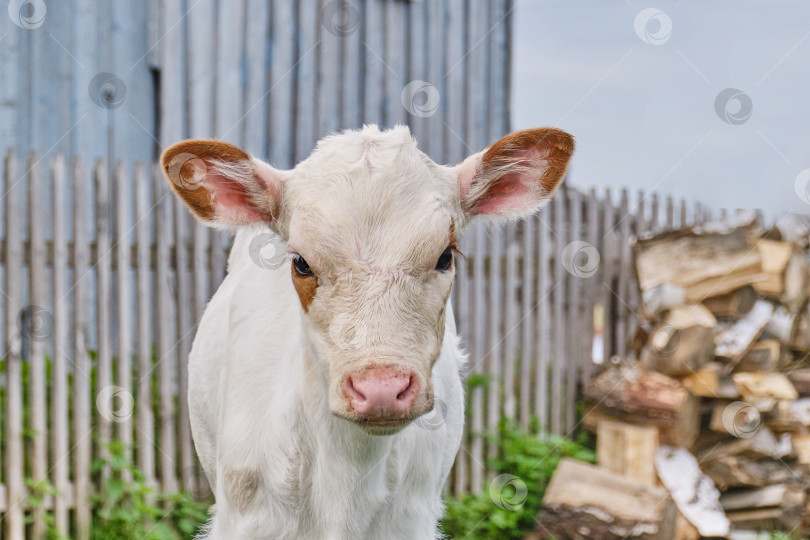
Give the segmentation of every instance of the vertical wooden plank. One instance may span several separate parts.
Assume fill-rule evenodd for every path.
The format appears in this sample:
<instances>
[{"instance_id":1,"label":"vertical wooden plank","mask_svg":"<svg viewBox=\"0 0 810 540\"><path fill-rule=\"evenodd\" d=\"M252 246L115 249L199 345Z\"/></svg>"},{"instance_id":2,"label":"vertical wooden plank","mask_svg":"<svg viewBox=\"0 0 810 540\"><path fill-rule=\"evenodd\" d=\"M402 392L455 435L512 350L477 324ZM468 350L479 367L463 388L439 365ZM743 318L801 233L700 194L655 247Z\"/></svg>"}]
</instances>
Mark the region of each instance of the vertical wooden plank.
<instances>
[{"instance_id":1,"label":"vertical wooden plank","mask_svg":"<svg viewBox=\"0 0 810 540\"><path fill-rule=\"evenodd\" d=\"M511 76L510 68L511 62L511 12L513 8L513 0L491 0L487 2L480 2L489 6L489 10L484 33L480 33L470 36L467 47L473 50L480 48L488 49L488 67L482 80L488 83L488 97L485 108L489 113L489 123L490 143L509 133L510 115L509 105L511 92ZM474 113L469 114L480 114L479 109Z\"/></svg>"},{"instance_id":2,"label":"vertical wooden plank","mask_svg":"<svg viewBox=\"0 0 810 540\"><path fill-rule=\"evenodd\" d=\"M608 363L614 353L614 318L613 313L614 295L613 291L615 286L614 282L615 272L616 248L618 244L616 231L614 230L615 220L615 213L610 189L606 189L602 203L603 231L606 231L603 238L603 244L604 248L602 253L603 281L602 285L603 289L602 299L603 313L603 362Z\"/></svg>"},{"instance_id":3,"label":"vertical wooden plank","mask_svg":"<svg viewBox=\"0 0 810 540\"><path fill-rule=\"evenodd\" d=\"M619 213L620 224L619 229L619 244L618 249L619 263L617 299L616 308L617 312L616 327L616 349L619 355L626 355L628 334L632 325L631 314L626 303L629 296L632 256L630 249L630 233L629 198L627 188L621 190Z\"/></svg>"},{"instance_id":4,"label":"vertical wooden plank","mask_svg":"<svg viewBox=\"0 0 810 540\"><path fill-rule=\"evenodd\" d=\"M24 514L23 510L25 503L23 436L22 360L21 355L22 338L17 321L22 308L22 212L20 206L20 190L18 186L18 162L13 150L9 150L5 157L4 169L5 237L5 289L7 296L5 300L6 377L5 438L5 475L7 510L4 516L6 537L10 540L22 540L24 536Z\"/></svg>"},{"instance_id":5,"label":"vertical wooden plank","mask_svg":"<svg viewBox=\"0 0 810 540\"><path fill-rule=\"evenodd\" d=\"M269 117L269 157L272 164L287 169L292 166L294 159L296 113L295 104L295 81L296 5L292 2L272 2L272 27L271 31L272 47L271 80L268 111Z\"/></svg>"},{"instance_id":6,"label":"vertical wooden plank","mask_svg":"<svg viewBox=\"0 0 810 540\"><path fill-rule=\"evenodd\" d=\"M646 200L644 190L638 190L638 196L635 212L636 233L641 233L646 232L648 226L646 216Z\"/></svg>"},{"instance_id":7,"label":"vertical wooden plank","mask_svg":"<svg viewBox=\"0 0 810 540\"><path fill-rule=\"evenodd\" d=\"M268 114L267 83L270 71L270 59L267 53L269 51L270 3L266 0L246 0L242 49L245 57L245 97L241 114L243 118L241 123L242 133L240 137L245 151L251 155L267 158L267 124Z\"/></svg>"},{"instance_id":8,"label":"vertical wooden plank","mask_svg":"<svg viewBox=\"0 0 810 540\"><path fill-rule=\"evenodd\" d=\"M538 361L536 370L534 410L540 424L539 428L541 437L545 437L550 431L550 420L548 408L549 400L549 364L552 358L551 287L551 264L550 255L551 239L549 234L551 219L551 205L544 208L538 215L537 249L538 253L537 303L538 305L536 326L539 340Z\"/></svg>"},{"instance_id":9,"label":"vertical wooden plank","mask_svg":"<svg viewBox=\"0 0 810 540\"><path fill-rule=\"evenodd\" d=\"M296 163L306 158L311 152L316 141L317 122L318 114L316 86L317 82L317 67L319 35L318 6L318 0L302 0L297 2L298 8L299 32L298 36L299 44L298 64L296 70L297 83L296 96L296 134L295 159Z\"/></svg>"},{"instance_id":10,"label":"vertical wooden plank","mask_svg":"<svg viewBox=\"0 0 810 540\"><path fill-rule=\"evenodd\" d=\"M202 316L210 295L209 287L210 281L210 264L207 250L209 234L209 229L194 219L193 246L193 282L194 300L193 304L194 310L193 322L195 329ZM207 480L202 470L198 467L194 485L190 486L198 493L206 492L202 487L207 486Z\"/></svg>"},{"instance_id":11,"label":"vertical wooden plank","mask_svg":"<svg viewBox=\"0 0 810 540\"><path fill-rule=\"evenodd\" d=\"M115 206L117 237L115 246L117 273L117 316L118 322L117 331L118 335L117 360L117 385L131 395L133 390L132 385L132 318L133 306L131 286L131 257L133 230L130 208L132 182L122 162L118 162L115 172L116 196ZM125 414L117 419L116 436L121 441L126 457L131 459L133 427L131 414ZM125 471L125 478L129 479L129 471Z\"/></svg>"},{"instance_id":12,"label":"vertical wooden plank","mask_svg":"<svg viewBox=\"0 0 810 540\"><path fill-rule=\"evenodd\" d=\"M189 269L189 255L191 246L189 235L189 214L183 203L178 198L170 197L174 205L174 227L175 247L174 251L176 292L177 328L178 344L177 348L178 358L177 370L178 386L178 430L182 484L187 490L193 487L195 457L191 435L188 401L188 356L190 352L194 328L192 294L193 281Z\"/></svg>"},{"instance_id":13,"label":"vertical wooden plank","mask_svg":"<svg viewBox=\"0 0 810 540\"><path fill-rule=\"evenodd\" d=\"M385 87L384 112L385 122L388 127L407 123L406 111L402 105L400 97L406 83L405 78L407 70L407 54L411 44L406 41L406 31L408 2L384 2L385 24L386 31L384 37Z\"/></svg>"},{"instance_id":14,"label":"vertical wooden plank","mask_svg":"<svg viewBox=\"0 0 810 540\"><path fill-rule=\"evenodd\" d=\"M586 240L600 255L600 266L594 276L588 280L584 295L586 300L586 315L587 319L585 331L586 338L585 345L585 356L583 365L582 382L583 386L589 380L594 368L593 358L594 354L594 310L598 297L598 281L603 270L603 259L600 249L600 241L599 202L596 190L592 188L589 192L587 199L587 208L586 212L587 226Z\"/></svg>"},{"instance_id":15,"label":"vertical wooden plank","mask_svg":"<svg viewBox=\"0 0 810 540\"><path fill-rule=\"evenodd\" d=\"M450 162L459 162L466 154L466 145L470 143L475 146L483 148L487 144L489 136L486 115L475 115L471 120L471 129L468 137L465 120L466 88L466 65L468 24L474 24L477 31L484 22L481 15L483 7L476 1L473 6L463 0L448 0L446 41L447 70L445 74L446 94L442 99L445 105L445 159ZM471 52L470 77L481 82L487 68L485 48ZM481 107L486 101L486 84L479 84L471 88L470 99L475 101L474 107ZM473 22L468 23L468 8L473 8Z\"/></svg>"},{"instance_id":16,"label":"vertical wooden plank","mask_svg":"<svg viewBox=\"0 0 810 540\"><path fill-rule=\"evenodd\" d=\"M504 233L502 228L496 228L489 231L489 303L492 309L490 313L488 333L489 339L488 350L486 354L489 379L487 389L487 410L486 429L491 438L487 445L487 459L494 459L498 452L497 439L501 408L500 384L502 384L504 351L502 341L503 321L502 282L503 284L502 249L504 242Z\"/></svg>"},{"instance_id":17,"label":"vertical wooden plank","mask_svg":"<svg viewBox=\"0 0 810 540\"><path fill-rule=\"evenodd\" d=\"M194 8L189 10L187 17L189 29L209 29L209 31L188 31L185 53L188 77L188 86L186 92L189 136L195 138L213 138L215 135L213 114L214 106L216 70L215 68L216 56L215 52L216 42L212 35L215 26L216 4L215 0L195 0ZM163 145L174 142L164 138Z\"/></svg>"},{"instance_id":18,"label":"vertical wooden plank","mask_svg":"<svg viewBox=\"0 0 810 540\"><path fill-rule=\"evenodd\" d=\"M654 232L658 232L660 228L659 198L658 193L652 193L650 202L651 210L649 228L650 231Z\"/></svg>"},{"instance_id":19,"label":"vertical wooden plank","mask_svg":"<svg viewBox=\"0 0 810 540\"><path fill-rule=\"evenodd\" d=\"M56 490L54 498L54 524L59 532L66 535L69 531L68 509L69 493L69 448L68 363L71 357L69 349L69 312L67 231L69 226L67 220L67 182L65 161L63 155L58 155L53 163L51 175L52 180L53 252L53 290L54 342L52 367L51 426L51 451L53 460L52 471L53 485Z\"/></svg>"},{"instance_id":20,"label":"vertical wooden plank","mask_svg":"<svg viewBox=\"0 0 810 540\"><path fill-rule=\"evenodd\" d=\"M521 332L522 338L520 356L520 396L519 400L520 412L520 425L522 429L528 432L531 416L531 375L536 362L534 345L536 336L533 325L537 307L534 295L535 271L537 262L535 256L535 228L536 218L527 218L523 223L522 235L521 300L522 309Z\"/></svg>"},{"instance_id":21,"label":"vertical wooden plank","mask_svg":"<svg viewBox=\"0 0 810 540\"><path fill-rule=\"evenodd\" d=\"M29 274L30 296L30 305L27 309L22 338L29 343L29 408L31 452L31 476L34 482L48 481L47 442L47 406L46 395L47 381L45 361L45 341L49 340L52 329L52 315L46 308L48 297L46 266L45 226L47 217L44 208L44 200L45 192L39 160L35 154L31 154L28 165L28 181L29 195L28 199L29 243L30 270ZM30 533L33 538L44 538L46 530L45 510L41 505L32 512L33 525Z\"/></svg>"},{"instance_id":22,"label":"vertical wooden plank","mask_svg":"<svg viewBox=\"0 0 810 540\"><path fill-rule=\"evenodd\" d=\"M90 252L88 222L89 195L87 188L87 175L83 160L77 159L74 164L72 182L73 192L74 240L74 287L73 291L74 305L74 372L73 383L74 403L73 407L74 425L73 455L74 459L74 497L76 537L83 540L90 538L91 516L91 473L90 468L92 447L91 424L91 367L88 348L89 297L89 275Z\"/></svg>"},{"instance_id":23,"label":"vertical wooden plank","mask_svg":"<svg viewBox=\"0 0 810 540\"><path fill-rule=\"evenodd\" d=\"M242 132L241 125L243 106L243 63L242 50L244 29L245 1L225 2L219 1L217 5L216 30L216 74L215 83L216 101L214 110L215 122L215 132L218 138L242 147L244 142L241 138Z\"/></svg>"},{"instance_id":24,"label":"vertical wooden plank","mask_svg":"<svg viewBox=\"0 0 810 540\"><path fill-rule=\"evenodd\" d=\"M440 98L437 112L427 118L428 128L428 144L426 150L433 160L440 163L448 162L446 155L443 135L445 130L443 122L447 96L445 73L446 64L444 55L446 31L446 1L424 2L427 10L427 19L428 63L427 71L428 75L426 81L432 84L438 91Z\"/></svg>"},{"instance_id":25,"label":"vertical wooden plank","mask_svg":"<svg viewBox=\"0 0 810 540\"><path fill-rule=\"evenodd\" d=\"M665 225L666 229L670 229L674 228L675 220L675 210L673 198L671 195L668 195L666 199L666 218Z\"/></svg>"},{"instance_id":26,"label":"vertical wooden plank","mask_svg":"<svg viewBox=\"0 0 810 540\"><path fill-rule=\"evenodd\" d=\"M580 261L573 261L577 269L577 273L572 273L567 277L569 285L567 291L567 339L568 353L565 366L566 370L565 395L565 433L568 434L574 429L576 422L577 387L579 371L582 364L582 347L584 331L582 327L580 306L581 290L591 278L587 272L587 266L580 273L579 268ZM582 210L579 192L572 187L567 190L568 206L569 240L573 242L582 242ZM587 246L583 249L588 250Z\"/></svg>"},{"instance_id":27,"label":"vertical wooden plank","mask_svg":"<svg viewBox=\"0 0 810 540\"><path fill-rule=\"evenodd\" d=\"M95 221L96 233L96 252L97 256L96 267L97 288L96 295L96 326L98 335L96 393L105 392L112 386L111 305L111 264L109 198L107 168L103 161L97 161L94 170ZM98 410L97 422L99 449L98 455L107 456L106 447L112 439L112 423L113 417L104 410ZM109 467L105 467L102 472L105 477L110 473Z\"/></svg>"},{"instance_id":28,"label":"vertical wooden plank","mask_svg":"<svg viewBox=\"0 0 810 540\"><path fill-rule=\"evenodd\" d=\"M427 46L426 25L426 18L428 3L422 2L408 2L407 6L408 12L408 35L405 47L408 51L408 58L407 75L404 79L403 85L415 80L428 80L427 68L427 60L429 53ZM406 114L406 118L413 134L419 142L420 148L424 151L428 151L428 126L427 121L429 117L424 117ZM396 106L401 107L401 103L396 103Z\"/></svg>"},{"instance_id":29,"label":"vertical wooden plank","mask_svg":"<svg viewBox=\"0 0 810 540\"><path fill-rule=\"evenodd\" d=\"M517 407L515 392L515 362L517 357L520 325L519 319L518 280L518 253L519 249L516 239L516 227L514 223L510 223L506 228L505 237L506 254L504 308L505 316L505 324L499 339L504 350L502 358L503 366L503 415L510 420L514 420Z\"/></svg>"},{"instance_id":30,"label":"vertical wooden plank","mask_svg":"<svg viewBox=\"0 0 810 540\"><path fill-rule=\"evenodd\" d=\"M375 123L385 125L384 110L384 93L385 67L383 63L385 26L384 11L384 0L367 0L364 4L364 23L363 27L364 35L365 64L364 99L363 124Z\"/></svg>"},{"instance_id":31,"label":"vertical wooden plank","mask_svg":"<svg viewBox=\"0 0 810 540\"><path fill-rule=\"evenodd\" d=\"M688 205L686 200L682 198L680 201L679 210L679 227L683 227L687 226L689 222L688 213Z\"/></svg>"},{"instance_id":32,"label":"vertical wooden plank","mask_svg":"<svg viewBox=\"0 0 810 540\"><path fill-rule=\"evenodd\" d=\"M317 130L317 138L322 137L339 129L340 110L342 86L340 81L342 33L340 29L340 21L330 17L329 21L321 19L319 27L319 45L316 50L318 75L316 89L318 107ZM320 0L318 10L325 19L331 10L340 7L346 17L349 13L353 6L341 6L332 0ZM341 13L335 13L339 18Z\"/></svg>"},{"instance_id":33,"label":"vertical wooden plank","mask_svg":"<svg viewBox=\"0 0 810 540\"><path fill-rule=\"evenodd\" d=\"M339 126L343 129L359 128L362 123L362 114L361 105L363 80L362 76L361 63L364 52L360 29L362 16L356 2L348 2L342 5L342 12L333 14L332 19L329 23L335 29L340 37L340 45L341 55L339 67L340 105L340 117ZM335 21L334 16L340 17Z\"/></svg>"},{"instance_id":34,"label":"vertical wooden plank","mask_svg":"<svg viewBox=\"0 0 810 540\"><path fill-rule=\"evenodd\" d=\"M483 225L479 224L469 232L474 235L473 274L473 314L472 353L471 373L479 374L485 372L486 340L487 316L491 310L487 309L485 263L488 254L485 231ZM481 386L476 386L470 390L471 413L470 428L471 433L470 476L470 491L474 494L482 493L483 488L484 457L482 432L484 428L484 410L483 406L484 390Z\"/></svg>"},{"instance_id":35,"label":"vertical wooden plank","mask_svg":"<svg viewBox=\"0 0 810 540\"><path fill-rule=\"evenodd\" d=\"M139 468L144 474L149 484L155 484L154 427L153 411L151 406L152 338L153 315L151 301L153 289L150 282L150 262L152 258L150 236L150 227L151 211L149 179L144 166L136 162L134 169L135 175L135 185L137 261L137 314L138 374L136 404L137 409L137 447L138 451L137 462Z\"/></svg>"},{"instance_id":36,"label":"vertical wooden plank","mask_svg":"<svg viewBox=\"0 0 810 540\"><path fill-rule=\"evenodd\" d=\"M564 304L567 279L567 272L561 262L561 255L567 244L565 201L564 192L558 191L552 202L554 221L554 228L552 232L555 237L555 242L553 254L554 262L554 284L551 292L552 310L553 345L551 395L551 433L555 435L562 435L564 417L563 412L563 369L566 359Z\"/></svg>"},{"instance_id":37,"label":"vertical wooden plank","mask_svg":"<svg viewBox=\"0 0 810 540\"><path fill-rule=\"evenodd\" d=\"M161 489L166 493L177 492L177 480L175 468L175 453L174 380L177 362L173 330L175 318L175 312L170 285L170 270L173 198L168 196L166 183L159 169L156 165L152 171L153 188L156 200L155 213L156 255L156 281L158 325L157 332L158 344L159 414L160 421L158 447L160 454L160 469Z\"/></svg>"},{"instance_id":38,"label":"vertical wooden plank","mask_svg":"<svg viewBox=\"0 0 810 540\"><path fill-rule=\"evenodd\" d=\"M457 333L461 336L464 349L470 356L471 351L470 343L473 335L472 326L473 305L472 288L472 282L469 270L469 261L460 255L455 255L456 279L454 287L454 293L458 301L458 308L455 314L458 322ZM469 427L465 425L461 445L457 453L454 468L454 481L453 494L468 493L468 465L467 458L469 450L467 442L469 435ZM465 254L470 254L469 243L466 237L462 237L459 244L459 250ZM471 356L468 361L474 360Z\"/></svg>"}]
</instances>

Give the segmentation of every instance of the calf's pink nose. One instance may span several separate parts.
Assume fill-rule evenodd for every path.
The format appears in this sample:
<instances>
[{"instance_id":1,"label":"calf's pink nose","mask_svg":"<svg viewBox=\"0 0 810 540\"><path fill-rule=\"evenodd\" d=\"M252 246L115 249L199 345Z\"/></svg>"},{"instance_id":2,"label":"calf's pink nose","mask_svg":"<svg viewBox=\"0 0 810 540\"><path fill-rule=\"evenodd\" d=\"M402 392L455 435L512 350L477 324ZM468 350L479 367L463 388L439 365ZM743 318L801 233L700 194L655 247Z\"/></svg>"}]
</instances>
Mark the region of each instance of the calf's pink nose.
<instances>
[{"instance_id":1,"label":"calf's pink nose","mask_svg":"<svg viewBox=\"0 0 810 540\"><path fill-rule=\"evenodd\" d=\"M343 385L344 392L349 400L350 406L358 415L369 418L407 415L411 411L418 392L418 384L416 375L381 368L377 368L350 375L346 378Z\"/></svg>"}]
</instances>

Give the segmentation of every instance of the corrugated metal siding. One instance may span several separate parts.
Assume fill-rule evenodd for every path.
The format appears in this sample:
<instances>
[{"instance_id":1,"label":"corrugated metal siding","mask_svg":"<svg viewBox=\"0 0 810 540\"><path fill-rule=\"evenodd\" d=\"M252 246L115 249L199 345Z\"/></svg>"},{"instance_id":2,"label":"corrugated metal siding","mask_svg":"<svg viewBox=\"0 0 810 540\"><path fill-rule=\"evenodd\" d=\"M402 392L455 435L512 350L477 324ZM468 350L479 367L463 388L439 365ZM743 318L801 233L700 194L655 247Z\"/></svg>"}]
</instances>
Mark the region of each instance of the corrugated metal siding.
<instances>
[{"instance_id":1,"label":"corrugated metal siding","mask_svg":"<svg viewBox=\"0 0 810 540\"><path fill-rule=\"evenodd\" d=\"M49 2L40 25L37 13L23 12L35 22L16 26L9 17L0 17L0 148L13 147L22 153L35 149L44 157L58 152L91 160L98 157L150 162L163 146L187 137L214 137L232 142L280 167L288 167L308 155L316 141L326 133L374 122L386 126L408 122L429 154L439 162L455 162L508 131L510 0L375 0L359 1L321 0L281 1L169 0L98 2L91 0ZM408 83L417 79L433 85L440 97L435 113L412 114L403 106L401 94ZM417 105L424 105L428 94L417 93Z\"/></svg>"}]
</instances>

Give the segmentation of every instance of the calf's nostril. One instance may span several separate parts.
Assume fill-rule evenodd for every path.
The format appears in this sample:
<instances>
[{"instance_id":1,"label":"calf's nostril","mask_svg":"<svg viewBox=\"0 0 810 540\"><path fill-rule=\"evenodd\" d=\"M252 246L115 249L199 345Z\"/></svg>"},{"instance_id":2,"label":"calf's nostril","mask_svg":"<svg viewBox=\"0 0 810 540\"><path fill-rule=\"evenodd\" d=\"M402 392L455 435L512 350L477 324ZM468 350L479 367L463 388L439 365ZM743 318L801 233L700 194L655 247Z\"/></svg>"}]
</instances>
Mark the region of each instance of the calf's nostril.
<instances>
[{"instance_id":1,"label":"calf's nostril","mask_svg":"<svg viewBox=\"0 0 810 540\"><path fill-rule=\"evenodd\" d=\"M344 384L344 388L349 397L354 399L359 402L362 402L366 400L366 396L361 391L357 389L351 376L346 379Z\"/></svg>"},{"instance_id":2,"label":"calf's nostril","mask_svg":"<svg viewBox=\"0 0 810 540\"><path fill-rule=\"evenodd\" d=\"M397 400L402 401L409 399L412 393L413 383L413 376L410 376L407 381L407 385L405 387L401 392L397 394Z\"/></svg>"}]
</instances>

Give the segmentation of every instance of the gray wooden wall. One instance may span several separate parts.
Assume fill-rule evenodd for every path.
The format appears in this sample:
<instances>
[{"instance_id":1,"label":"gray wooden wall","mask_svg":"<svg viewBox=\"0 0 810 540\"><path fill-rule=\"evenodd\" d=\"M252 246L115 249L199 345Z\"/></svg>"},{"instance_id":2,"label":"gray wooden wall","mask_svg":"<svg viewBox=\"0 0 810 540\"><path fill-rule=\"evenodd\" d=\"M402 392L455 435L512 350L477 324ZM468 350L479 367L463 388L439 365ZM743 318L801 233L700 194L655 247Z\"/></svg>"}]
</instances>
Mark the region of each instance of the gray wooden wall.
<instances>
[{"instance_id":1,"label":"gray wooden wall","mask_svg":"<svg viewBox=\"0 0 810 540\"><path fill-rule=\"evenodd\" d=\"M19 4L20 19L0 14L0 148L14 147L20 155L34 149L44 158L57 153L84 158L152 162L162 147L187 137L214 137L232 142L280 167L288 167L308 155L317 139L330 132L374 122L386 126L409 123L425 149L438 162L455 162L508 132L510 9L513 0L193 0L115 0L68 0L26 3L12 0L11 14ZM402 103L403 90L412 81L424 81L432 87L415 93L410 113Z\"/></svg>"}]
</instances>

